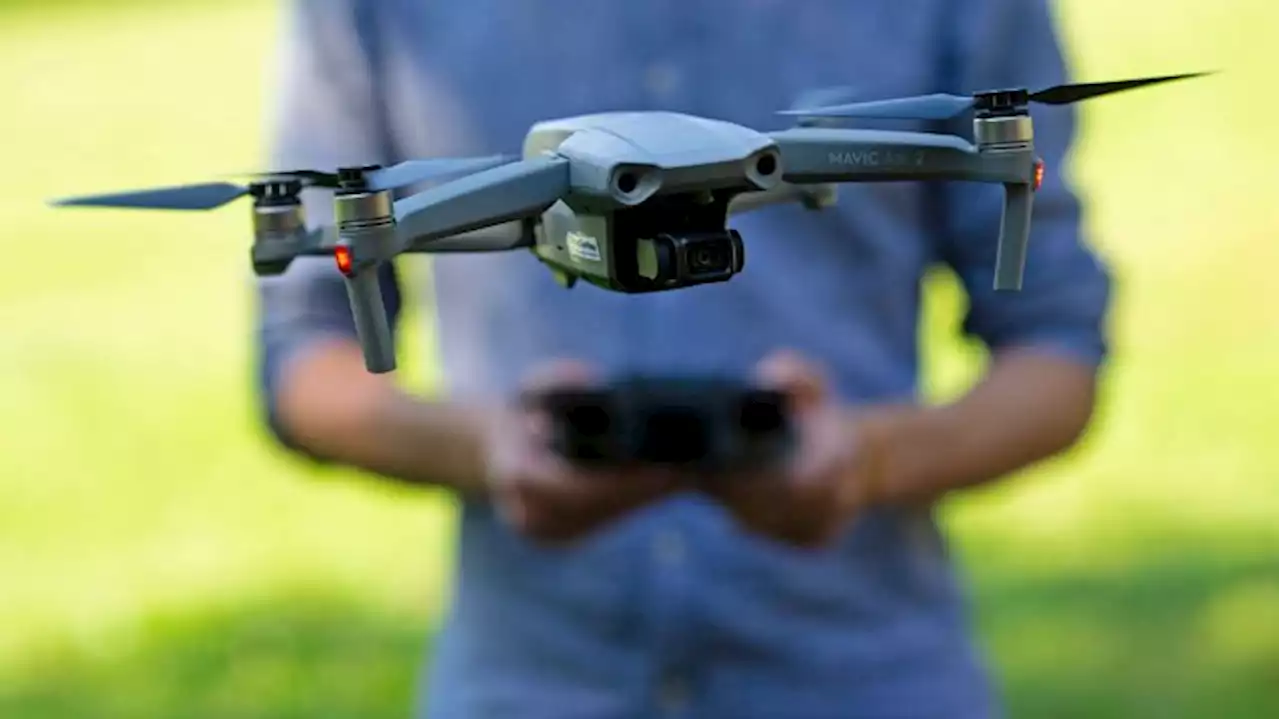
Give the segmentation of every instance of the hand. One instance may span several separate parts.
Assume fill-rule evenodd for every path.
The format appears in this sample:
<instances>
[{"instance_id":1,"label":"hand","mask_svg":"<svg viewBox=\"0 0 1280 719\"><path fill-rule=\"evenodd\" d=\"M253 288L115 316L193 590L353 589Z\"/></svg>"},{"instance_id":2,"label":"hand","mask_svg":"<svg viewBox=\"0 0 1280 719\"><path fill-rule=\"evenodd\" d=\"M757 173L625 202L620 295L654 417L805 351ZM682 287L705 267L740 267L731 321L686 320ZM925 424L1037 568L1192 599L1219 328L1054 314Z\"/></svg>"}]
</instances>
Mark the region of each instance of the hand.
<instances>
[{"instance_id":1,"label":"hand","mask_svg":"<svg viewBox=\"0 0 1280 719\"><path fill-rule=\"evenodd\" d=\"M873 434L863 431L856 414L832 402L819 370L794 354L777 354L765 360L757 370L761 384L785 392L797 431L797 445L794 456L784 466L774 469L715 477L704 483L705 490L717 498L748 531L799 547L818 547L828 542L873 499L882 474L881 451Z\"/></svg>"},{"instance_id":2,"label":"hand","mask_svg":"<svg viewBox=\"0 0 1280 719\"><path fill-rule=\"evenodd\" d=\"M605 470L592 470L574 466L549 449L546 417L527 408L503 408L495 413L486 433L487 481L490 493L502 515L521 533L541 542L562 543L578 539L625 514L674 490L679 486L677 477L671 472L656 468L625 468ZM524 383L527 392L589 385L592 378L589 369L575 363L561 362L538 370Z\"/></svg>"}]
</instances>

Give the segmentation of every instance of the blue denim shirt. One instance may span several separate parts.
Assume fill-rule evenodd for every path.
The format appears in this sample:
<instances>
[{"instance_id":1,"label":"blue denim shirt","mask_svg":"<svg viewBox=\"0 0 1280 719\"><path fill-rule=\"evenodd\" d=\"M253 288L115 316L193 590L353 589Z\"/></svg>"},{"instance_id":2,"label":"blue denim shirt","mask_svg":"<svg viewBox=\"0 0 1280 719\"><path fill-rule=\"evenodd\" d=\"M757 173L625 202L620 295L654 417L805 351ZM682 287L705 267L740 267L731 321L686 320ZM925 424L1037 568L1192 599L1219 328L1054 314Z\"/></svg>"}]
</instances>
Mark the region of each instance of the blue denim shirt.
<instances>
[{"instance_id":1,"label":"blue denim shirt","mask_svg":"<svg viewBox=\"0 0 1280 719\"><path fill-rule=\"evenodd\" d=\"M967 623L965 597L932 517L927 510L878 510L858 519L831 548L807 553L746 536L714 504L692 495L654 505L570 549L544 549L518 538L483 501L463 505L453 600L437 642L422 710L434 719L685 717L740 719L993 716L1000 706ZM1059 42L1045 0L594 0L465 0L302 0L292 8L281 51L272 134L273 167L319 167L475 152L518 152L526 129L538 119L613 109L668 109L732 120L766 130L787 125L773 113L814 87L850 85L864 98L1015 86L1042 87L1066 80ZM1107 273L1082 241L1079 203L1060 173L1075 129L1070 108L1035 109L1036 141L1048 168L1037 199L1024 292L997 295L990 289L1002 201L999 187L975 184L886 183L842 186L837 208L819 214L782 206L734 218L748 245L745 272L728 283L644 296L616 295L585 285L566 292L527 254L436 257L430 289L446 390L459 398L507 394L531 364L551 357L581 357L614 370L744 372L774 347L791 347L827 363L841 397L850 403L911 400L917 393L920 280L935 264L952 268L969 294L965 330L991 348L1033 344L1093 366L1105 355L1102 325L1109 289ZM282 277L261 282L262 391L269 419L283 360L318 335L353 332L347 298L330 260L300 260ZM950 126L889 126L968 134L968 117ZM387 306L398 313L401 289L388 269ZM322 197L307 198L312 221L331 217Z\"/></svg>"}]
</instances>

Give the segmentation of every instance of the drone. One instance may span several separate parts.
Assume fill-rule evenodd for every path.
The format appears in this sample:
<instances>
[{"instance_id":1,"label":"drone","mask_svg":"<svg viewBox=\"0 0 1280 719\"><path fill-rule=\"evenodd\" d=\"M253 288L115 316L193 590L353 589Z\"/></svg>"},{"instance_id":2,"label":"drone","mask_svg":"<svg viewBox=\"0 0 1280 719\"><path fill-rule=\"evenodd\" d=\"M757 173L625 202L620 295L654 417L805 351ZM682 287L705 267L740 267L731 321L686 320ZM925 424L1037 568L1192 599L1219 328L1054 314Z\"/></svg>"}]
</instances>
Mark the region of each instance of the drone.
<instances>
[{"instance_id":1,"label":"drone","mask_svg":"<svg viewBox=\"0 0 1280 719\"><path fill-rule=\"evenodd\" d=\"M53 205L208 211L245 196L253 197L252 265L257 276L281 275L298 256L329 255L345 280L367 371L382 374L396 369L392 335L379 286L378 268L403 253L530 251L566 289L580 280L619 293L647 293L727 281L744 269L745 250L741 234L726 226L731 215L773 204L798 202L814 211L833 205L838 183L935 180L995 183L1004 186L1003 215L996 241L994 290L1015 292L1022 288L1034 194L1041 185L1045 166L1035 150L1029 104L1062 105L1145 86L1208 74L1196 73L1107 82L1060 85L1033 92L1023 88L983 91L967 95L938 94L782 110L778 114L795 118L793 127L765 132L725 121L666 111L612 111L537 122L526 134L521 154L412 160L395 164L252 174L248 185L219 182L59 199ZM972 140L950 134L841 127L841 121L859 118L942 121L972 112ZM332 189L335 223L311 229L306 224L299 193L310 187ZM431 180L438 183L397 200L392 193ZM497 232L498 226L519 227L519 232Z\"/></svg>"}]
</instances>

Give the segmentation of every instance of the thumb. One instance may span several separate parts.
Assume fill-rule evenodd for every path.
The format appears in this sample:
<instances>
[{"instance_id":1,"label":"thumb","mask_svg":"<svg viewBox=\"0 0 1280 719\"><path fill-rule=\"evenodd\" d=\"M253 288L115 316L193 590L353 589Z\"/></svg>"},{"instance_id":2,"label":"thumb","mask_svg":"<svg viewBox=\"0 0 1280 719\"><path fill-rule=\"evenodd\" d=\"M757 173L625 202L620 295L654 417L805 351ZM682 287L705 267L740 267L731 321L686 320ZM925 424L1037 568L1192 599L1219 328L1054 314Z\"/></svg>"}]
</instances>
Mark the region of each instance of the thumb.
<instances>
[{"instance_id":1,"label":"thumb","mask_svg":"<svg viewBox=\"0 0 1280 719\"><path fill-rule=\"evenodd\" d=\"M757 381L767 387L784 393L797 410L804 411L814 408L825 402L828 394L827 380L819 365L790 350L783 350L766 357L757 367L756 372Z\"/></svg>"},{"instance_id":2,"label":"thumb","mask_svg":"<svg viewBox=\"0 0 1280 719\"><path fill-rule=\"evenodd\" d=\"M596 371L586 363L574 360L555 360L537 366L523 378L520 388L518 404L522 410L526 428L535 436L543 436L549 430L547 411L552 408L546 402L547 397L558 392L575 392L589 389L599 380Z\"/></svg>"}]
</instances>

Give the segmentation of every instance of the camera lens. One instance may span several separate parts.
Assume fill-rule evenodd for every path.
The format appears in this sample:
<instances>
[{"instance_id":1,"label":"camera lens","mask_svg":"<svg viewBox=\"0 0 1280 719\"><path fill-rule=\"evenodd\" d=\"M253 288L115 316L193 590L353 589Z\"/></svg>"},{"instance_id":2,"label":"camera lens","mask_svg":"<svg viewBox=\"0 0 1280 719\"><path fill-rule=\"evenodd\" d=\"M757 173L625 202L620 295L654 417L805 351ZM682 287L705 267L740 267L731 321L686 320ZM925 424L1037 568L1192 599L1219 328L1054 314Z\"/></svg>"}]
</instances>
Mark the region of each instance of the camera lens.
<instances>
[{"instance_id":1,"label":"camera lens","mask_svg":"<svg viewBox=\"0 0 1280 719\"><path fill-rule=\"evenodd\" d=\"M729 261L728 248L714 245L697 247L690 255L690 264L692 270L704 271L721 270L727 268Z\"/></svg>"}]
</instances>

